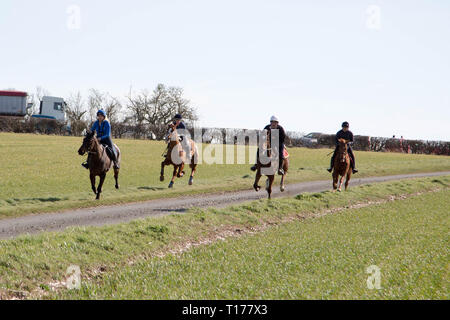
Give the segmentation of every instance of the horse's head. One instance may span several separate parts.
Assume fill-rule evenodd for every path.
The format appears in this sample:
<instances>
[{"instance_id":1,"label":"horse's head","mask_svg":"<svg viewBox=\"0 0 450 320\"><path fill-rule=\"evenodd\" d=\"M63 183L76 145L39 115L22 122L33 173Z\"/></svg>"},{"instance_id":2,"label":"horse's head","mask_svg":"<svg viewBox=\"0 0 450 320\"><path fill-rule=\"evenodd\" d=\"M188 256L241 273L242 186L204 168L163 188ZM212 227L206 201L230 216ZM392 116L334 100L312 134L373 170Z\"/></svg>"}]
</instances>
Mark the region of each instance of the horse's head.
<instances>
[{"instance_id":1,"label":"horse's head","mask_svg":"<svg viewBox=\"0 0 450 320\"><path fill-rule=\"evenodd\" d=\"M89 131L87 132L84 138L81 146L78 151L79 155L83 155L87 152L91 151L93 149L95 141L95 130L91 132Z\"/></svg>"},{"instance_id":2,"label":"horse's head","mask_svg":"<svg viewBox=\"0 0 450 320\"><path fill-rule=\"evenodd\" d=\"M346 160L348 153L348 141L342 138L340 138L339 140L338 138L339 146L338 150L339 158L340 162L346 162Z\"/></svg>"},{"instance_id":3,"label":"horse's head","mask_svg":"<svg viewBox=\"0 0 450 320\"><path fill-rule=\"evenodd\" d=\"M168 128L167 143L172 142L173 142L177 144L179 141L178 135L175 123L170 123L168 126Z\"/></svg>"}]
</instances>

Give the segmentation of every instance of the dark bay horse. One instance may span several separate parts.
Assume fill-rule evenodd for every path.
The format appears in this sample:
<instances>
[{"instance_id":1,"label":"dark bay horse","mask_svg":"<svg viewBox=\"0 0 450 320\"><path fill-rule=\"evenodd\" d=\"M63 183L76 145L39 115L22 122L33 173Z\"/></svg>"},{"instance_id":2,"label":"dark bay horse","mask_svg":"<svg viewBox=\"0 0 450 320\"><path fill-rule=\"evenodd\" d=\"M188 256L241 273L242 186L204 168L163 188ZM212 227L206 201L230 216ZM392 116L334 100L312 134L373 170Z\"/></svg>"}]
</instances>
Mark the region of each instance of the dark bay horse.
<instances>
[{"instance_id":1,"label":"dark bay horse","mask_svg":"<svg viewBox=\"0 0 450 320\"><path fill-rule=\"evenodd\" d=\"M198 162L198 150L196 145L194 141L192 140L189 141L190 147L190 155L186 155L186 152L183 150L178 133L174 124L170 124L169 127L170 131L167 139L168 143L168 147L165 159L161 164L160 181L164 181L164 168L169 165L173 165L173 173L171 181L168 188L172 188L174 184L176 177L180 178L184 176L184 168L187 158L189 161L189 165L191 169L191 173L188 184L192 185ZM173 155L177 156L176 159L172 159ZM182 138L187 139L187 136ZM172 153L176 151L176 154Z\"/></svg>"},{"instance_id":2,"label":"dark bay horse","mask_svg":"<svg viewBox=\"0 0 450 320\"><path fill-rule=\"evenodd\" d=\"M95 136L95 131L93 132L88 132L85 137L81 146L78 151L79 155L83 155L87 152L89 153L88 162L89 167L91 184L93 192L96 194L96 199L99 200L102 191L102 187L106 177L107 172L113 167L113 162L108 156L105 147L100 144ZM120 189L119 188L118 178L120 169L114 167L115 187L116 189ZM120 164L121 154L120 150L115 144L114 146L117 151L117 162L120 168ZM97 190L95 185L96 183L96 176L100 176L100 180Z\"/></svg>"},{"instance_id":3,"label":"dark bay horse","mask_svg":"<svg viewBox=\"0 0 450 320\"><path fill-rule=\"evenodd\" d=\"M256 166L257 170L253 187L257 193L261 188L258 184L260 179L263 174L267 176L266 183L266 190L268 194L268 199L271 199L272 189L273 184L277 170L277 168L271 164L275 163L279 163L278 158L269 162L268 164L262 164L258 154ZM284 173L281 178L280 187L280 191L283 192L285 191L285 177L288 171L289 165L288 154L285 149L285 158L282 163L282 167L284 171ZM270 130L267 134L265 144L264 142L263 147L262 154L265 154L267 158L271 158L272 154Z\"/></svg>"},{"instance_id":4,"label":"dark bay horse","mask_svg":"<svg viewBox=\"0 0 450 320\"><path fill-rule=\"evenodd\" d=\"M336 188L340 193L344 177L346 177L345 186L345 190L347 190L349 182L351 178L352 173L351 166L350 157L348 153L348 143L350 142L344 139L338 139L339 144L338 151L334 161L333 174L332 173L333 181L333 190L336 191ZM338 179L339 181L339 187L338 184Z\"/></svg>"}]
</instances>

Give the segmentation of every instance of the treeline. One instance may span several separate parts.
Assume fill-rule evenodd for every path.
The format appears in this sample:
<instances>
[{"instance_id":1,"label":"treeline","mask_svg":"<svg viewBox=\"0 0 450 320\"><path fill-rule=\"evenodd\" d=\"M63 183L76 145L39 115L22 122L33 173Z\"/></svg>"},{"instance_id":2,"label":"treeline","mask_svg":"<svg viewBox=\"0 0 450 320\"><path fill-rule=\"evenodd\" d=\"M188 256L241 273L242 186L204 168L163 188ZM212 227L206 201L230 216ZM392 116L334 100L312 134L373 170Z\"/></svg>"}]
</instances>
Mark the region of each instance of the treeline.
<instances>
[{"instance_id":1,"label":"treeline","mask_svg":"<svg viewBox=\"0 0 450 320\"><path fill-rule=\"evenodd\" d=\"M442 141L409 140L405 139L379 137L361 136L354 136L353 150L383 152L395 152L419 154L450 155L450 142ZM312 146L318 148L322 147L333 148L335 144L335 135L322 134L318 139L317 144ZM292 146L305 146L304 140L299 139L292 139Z\"/></svg>"},{"instance_id":2,"label":"treeline","mask_svg":"<svg viewBox=\"0 0 450 320\"><path fill-rule=\"evenodd\" d=\"M117 138L124 138L162 140L167 132L167 125L178 112L183 116L192 136L194 136L194 124L198 118L196 110L187 99L183 98L183 89L176 87L168 87L160 83L152 92L145 90L138 92L130 91L126 97L116 97L92 88L85 97L79 92L72 94L66 99L67 106L66 113L68 118L66 123L43 119L0 117L0 131L20 133L33 133L80 136L96 119L96 114L99 108L105 110L111 123L112 137ZM411 140L363 136L355 136L354 150L384 152L397 152L423 154L450 155L450 142L436 141ZM203 143L217 143L232 144L243 143L248 144L253 142L247 137L258 133L256 130L216 128L201 128L202 139ZM334 148L334 141L335 135L321 134L314 142L304 138L302 133L296 132L287 132L287 146L294 147L323 148ZM37 107L42 96L51 95L45 90L38 87L35 93L30 96L30 101L34 106L33 113L38 113ZM243 140L236 137L244 136Z\"/></svg>"},{"instance_id":3,"label":"treeline","mask_svg":"<svg viewBox=\"0 0 450 320\"><path fill-rule=\"evenodd\" d=\"M105 110L112 127L112 134L116 139L125 137L139 139L162 139L167 130L167 125L173 118L175 114L181 114L188 125L192 125L198 118L196 110L184 96L182 87L168 87L160 83L153 91L143 90L136 92L131 91L124 97L116 97L106 92L102 92L96 89L90 89L87 95L83 96L81 92L76 92L65 98L67 104L66 111L67 120L65 123L42 119L35 119L30 116L39 113L39 103L43 96L51 95L47 90L38 87L35 93L29 95L29 101L33 106L30 113L26 119L10 118L0 118L0 131L25 133L61 134L79 136L96 121L96 114L99 109Z\"/></svg>"}]
</instances>

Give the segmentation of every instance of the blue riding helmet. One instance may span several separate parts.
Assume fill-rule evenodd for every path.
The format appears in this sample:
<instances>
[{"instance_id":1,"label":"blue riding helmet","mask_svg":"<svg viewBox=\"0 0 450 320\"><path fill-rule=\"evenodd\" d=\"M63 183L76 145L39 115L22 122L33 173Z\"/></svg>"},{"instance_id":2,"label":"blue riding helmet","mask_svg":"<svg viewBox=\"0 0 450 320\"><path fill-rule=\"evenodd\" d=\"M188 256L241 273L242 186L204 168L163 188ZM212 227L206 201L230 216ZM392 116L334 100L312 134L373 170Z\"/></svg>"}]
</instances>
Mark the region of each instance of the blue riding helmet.
<instances>
[{"instance_id":1,"label":"blue riding helmet","mask_svg":"<svg viewBox=\"0 0 450 320\"><path fill-rule=\"evenodd\" d=\"M182 118L181 114L176 114L174 118L174 120L182 120Z\"/></svg>"},{"instance_id":2,"label":"blue riding helmet","mask_svg":"<svg viewBox=\"0 0 450 320\"><path fill-rule=\"evenodd\" d=\"M99 115L103 115L106 119L106 112L103 110L98 110L97 115L98 116Z\"/></svg>"}]
</instances>

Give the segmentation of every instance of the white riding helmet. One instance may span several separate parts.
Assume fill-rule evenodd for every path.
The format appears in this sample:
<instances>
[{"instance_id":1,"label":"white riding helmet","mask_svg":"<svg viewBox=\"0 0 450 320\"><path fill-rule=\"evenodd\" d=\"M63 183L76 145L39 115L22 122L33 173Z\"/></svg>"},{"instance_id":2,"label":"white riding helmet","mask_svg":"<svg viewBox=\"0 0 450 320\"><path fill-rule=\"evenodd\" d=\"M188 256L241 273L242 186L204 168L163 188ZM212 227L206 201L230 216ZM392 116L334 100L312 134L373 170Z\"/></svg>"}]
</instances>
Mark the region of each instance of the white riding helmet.
<instances>
[{"instance_id":1,"label":"white riding helmet","mask_svg":"<svg viewBox=\"0 0 450 320\"><path fill-rule=\"evenodd\" d=\"M276 121L274 122L279 122L278 118L276 116L272 116L270 120L270 122Z\"/></svg>"}]
</instances>

